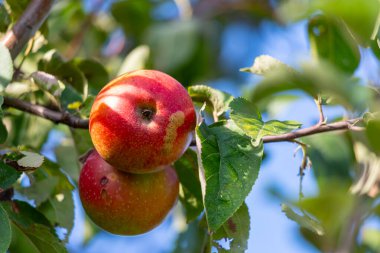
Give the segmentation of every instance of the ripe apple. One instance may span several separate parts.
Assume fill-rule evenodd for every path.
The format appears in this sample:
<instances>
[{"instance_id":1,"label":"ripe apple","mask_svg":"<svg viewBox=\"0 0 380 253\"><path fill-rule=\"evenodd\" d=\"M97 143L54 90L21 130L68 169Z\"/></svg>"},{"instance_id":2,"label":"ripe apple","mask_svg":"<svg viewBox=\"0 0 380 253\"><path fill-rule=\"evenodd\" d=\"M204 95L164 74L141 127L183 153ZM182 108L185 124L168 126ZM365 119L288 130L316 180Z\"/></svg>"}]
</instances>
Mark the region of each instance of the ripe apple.
<instances>
[{"instance_id":1,"label":"ripe apple","mask_svg":"<svg viewBox=\"0 0 380 253\"><path fill-rule=\"evenodd\" d=\"M195 110L192 101L185 88L177 81L167 74L153 70L137 70L123 75L111 81L98 94L91 109L89 129L93 144L101 157L116 168L133 173L146 173L159 170L178 159L189 145L196 122Z\"/></svg>"},{"instance_id":2,"label":"ripe apple","mask_svg":"<svg viewBox=\"0 0 380 253\"><path fill-rule=\"evenodd\" d=\"M157 172L145 174L133 174L124 172L113 167L103 160L95 150L88 157L84 164L79 177L79 192L83 207L88 215L93 221L97 225L105 230L115 234L126 235L135 235L144 233L152 229L161 223L175 203L178 197L179 187L178 179L175 171L172 167L167 166L162 170Z\"/></svg>"}]
</instances>

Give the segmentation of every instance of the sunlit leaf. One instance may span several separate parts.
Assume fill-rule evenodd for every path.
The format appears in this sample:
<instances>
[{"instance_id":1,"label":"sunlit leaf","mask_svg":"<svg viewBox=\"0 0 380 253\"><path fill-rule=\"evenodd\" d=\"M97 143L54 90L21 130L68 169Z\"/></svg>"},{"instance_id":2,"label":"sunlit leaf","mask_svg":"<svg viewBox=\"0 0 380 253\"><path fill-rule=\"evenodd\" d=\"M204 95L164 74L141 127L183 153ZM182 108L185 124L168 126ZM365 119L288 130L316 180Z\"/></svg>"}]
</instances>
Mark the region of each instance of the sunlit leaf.
<instances>
[{"instance_id":1,"label":"sunlit leaf","mask_svg":"<svg viewBox=\"0 0 380 253\"><path fill-rule=\"evenodd\" d=\"M118 76L128 72L135 70L144 69L146 66L148 59L149 59L150 51L149 47L146 45L140 45L132 50L126 57L121 65L121 66L118 72Z\"/></svg>"},{"instance_id":2,"label":"sunlit leaf","mask_svg":"<svg viewBox=\"0 0 380 253\"><path fill-rule=\"evenodd\" d=\"M202 123L197 129L197 134L201 142L201 158L205 176L206 184L206 188L204 202L208 224L211 230L216 230L231 217L242 204L250 191L258 175L259 170L263 153L263 145L253 146L250 138L242 133L240 130L233 126L231 121L224 125L218 123L209 127Z\"/></svg>"},{"instance_id":3,"label":"sunlit leaf","mask_svg":"<svg viewBox=\"0 0 380 253\"><path fill-rule=\"evenodd\" d=\"M229 103L232 101L233 97L229 94L212 88L204 85L194 85L196 86L192 86L188 87L188 90L189 94L194 101L203 103L206 102L213 108L213 112L214 110L218 116L225 112L228 108Z\"/></svg>"},{"instance_id":4,"label":"sunlit leaf","mask_svg":"<svg viewBox=\"0 0 380 253\"><path fill-rule=\"evenodd\" d=\"M19 151L25 156L23 157L17 161L18 166L27 167L37 168L41 166L44 160L44 156L41 155L33 152L25 151Z\"/></svg>"},{"instance_id":5,"label":"sunlit leaf","mask_svg":"<svg viewBox=\"0 0 380 253\"><path fill-rule=\"evenodd\" d=\"M12 79L13 73L13 62L9 51L7 47L2 43L0 43L0 66L1 64L0 73L0 91L4 90L5 87L9 84Z\"/></svg>"},{"instance_id":6,"label":"sunlit leaf","mask_svg":"<svg viewBox=\"0 0 380 253\"><path fill-rule=\"evenodd\" d=\"M374 228L365 228L367 229L363 229L362 237L362 241L365 246L370 248L372 251L370 252L379 252L380 250L380 231Z\"/></svg>"},{"instance_id":7,"label":"sunlit leaf","mask_svg":"<svg viewBox=\"0 0 380 253\"><path fill-rule=\"evenodd\" d=\"M244 202L243 205L234 213L232 217L227 220L215 233L212 237L213 242L213 246L217 248L218 253L228 252L233 253L243 253L247 251L248 245L248 240L250 232L250 218L247 205Z\"/></svg>"},{"instance_id":8,"label":"sunlit leaf","mask_svg":"<svg viewBox=\"0 0 380 253\"><path fill-rule=\"evenodd\" d=\"M252 66L250 67L240 69L240 71L248 72L259 75L265 75L269 73L274 70L283 69L289 71L294 71L292 68L280 61L268 55L262 55L257 57L256 57Z\"/></svg>"},{"instance_id":9,"label":"sunlit leaf","mask_svg":"<svg viewBox=\"0 0 380 253\"><path fill-rule=\"evenodd\" d=\"M64 88L64 85L54 76L50 74L41 71L37 71L33 73L32 72L31 76L36 84L43 90L44 90L55 96L59 97L61 93Z\"/></svg>"},{"instance_id":10,"label":"sunlit leaf","mask_svg":"<svg viewBox=\"0 0 380 253\"><path fill-rule=\"evenodd\" d=\"M262 119L260 113L254 105L248 101L243 98L235 98L230 104L231 111L230 116L234 123L243 130L246 134L254 139L256 143L260 141L262 137L269 135L278 135L290 132L297 129L301 127L301 123L294 121L284 121L272 120L265 122Z\"/></svg>"},{"instance_id":11,"label":"sunlit leaf","mask_svg":"<svg viewBox=\"0 0 380 253\"><path fill-rule=\"evenodd\" d=\"M316 220L310 216L308 214L304 213L302 215L295 212L289 205L283 204L282 203L281 208L282 210L289 219L295 221L299 225L319 235L323 235L324 234L324 230L322 226L319 221Z\"/></svg>"}]
</instances>

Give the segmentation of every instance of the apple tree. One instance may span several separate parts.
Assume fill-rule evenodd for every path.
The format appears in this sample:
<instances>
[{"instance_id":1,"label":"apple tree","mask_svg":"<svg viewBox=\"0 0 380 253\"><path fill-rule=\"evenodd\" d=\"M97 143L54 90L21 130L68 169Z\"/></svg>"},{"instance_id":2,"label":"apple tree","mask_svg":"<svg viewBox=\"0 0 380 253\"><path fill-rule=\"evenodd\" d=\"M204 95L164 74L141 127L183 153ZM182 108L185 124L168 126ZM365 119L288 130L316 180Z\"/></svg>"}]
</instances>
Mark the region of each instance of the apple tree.
<instances>
[{"instance_id":1,"label":"apple tree","mask_svg":"<svg viewBox=\"0 0 380 253\"><path fill-rule=\"evenodd\" d=\"M178 204L187 224L186 229L179 234L172 252L249 252L247 241L252 234L246 199L259 177L262 160L266 158L266 143L293 142L303 156L299 169L300 196L288 196L275 188L271 193L284 203L278 211L299 225L299 231L305 239L321 252L380 252L380 231L362 227L370 219L380 219L379 191L380 177L380 102L379 82L358 77L357 72L363 52L369 52L380 60L379 0L294 0L278 1L236 0L159 1L147 0L93 1L54 0L5 0L0 2L0 224L0 252L67 252L66 244L74 225L74 209L73 192L77 187L82 164L93 145L88 129L91 108L97 94L110 81L121 74L138 69L157 69L172 76L185 86L195 108L197 119L190 145L180 158L171 164L175 169L180 183ZM221 53L221 34L232 22L242 22L253 27L268 21L286 25L303 21L313 57L296 68L271 56L270 51L251 60L253 65L227 70L218 59ZM315 126L303 126L303 122L270 118L268 112L273 103L286 100L294 92L315 102ZM238 97L207 85L208 80L227 76L233 79L242 74L256 76L257 83ZM302 193L304 173L312 173L319 191L313 197ZM324 109L332 106L341 106L345 113L336 118L325 118ZM53 148L46 144L55 135L60 135L62 140ZM100 230L91 222L88 241Z\"/></svg>"}]
</instances>

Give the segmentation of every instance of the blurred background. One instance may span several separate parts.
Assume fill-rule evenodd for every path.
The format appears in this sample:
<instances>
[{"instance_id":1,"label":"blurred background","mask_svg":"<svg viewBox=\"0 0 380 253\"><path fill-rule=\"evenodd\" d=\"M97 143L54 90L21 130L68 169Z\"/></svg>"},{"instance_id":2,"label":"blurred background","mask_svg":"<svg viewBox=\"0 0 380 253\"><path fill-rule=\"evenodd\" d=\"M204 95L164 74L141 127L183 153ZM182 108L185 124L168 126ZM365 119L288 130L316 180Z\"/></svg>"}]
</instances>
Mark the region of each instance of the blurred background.
<instances>
[{"instance_id":1,"label":"blurred background","mask_svg":"<svg viewBox=\"0 0 380 253\"><path fill-rule=\"evenodd\" d=\"M74 58L91 58L105 67L107 72L87 73L86 78L95 84L93 94L109 80L126 71L142 67L161 70L173 76L185 86L204 84L241 97L261 79L257 76L239 71L240 68L251 66L256 57L265 54L272 56L291 66L297 68L311 57L306 20L287 25L281 22L276 11L281 0L126 0L119 1L103 0L87 0L77 1L61 0L56 2L51 15L41 32L46 39L36 40L36 47L54 48L68 61ZM300 193L299 168L302 156L293 143L274 143L265 145L266 156L254 187L246 201L251 219L249 244L247 252L318 252L315 248L303 239L299 232L297 224L287 218L281 210L282 201L271 192L276 191L290 199L297 200ZM75 220L74 227L68 242L69 252L100 253L106 252L151 253L190 252L181 250L181 243L197 243L197 237L184 239L177 235L187 227L179 203L162 225L152 231L143 235L131 237L115 236L98 229L87 219L75 190ZM281 96L267 108L263 115L265 119L296 120L303 123L305 127L315 124L319 119L318 112L313 100L298 91ZM53 160L64 160L73 144L66 131L54 128L43 141L43 154ZM370 51L361 48L362 60L355 74L367 80L379 80L379 65ZM318 189L311 170L306 170L302 185L302 191L305 196L313 196ZM325 112L328 119L343 116L344 110L340 107L329 106ZM79 170L78 164L68 163L69 173L74 179ZM25 68L33 68L33 56L24 63ZM373 220L366 225L380 228L379 220ZM93 62L87 66L93 69L97 66ZM35 50L37 59L41 51Z\"/></svg>"}]
</instances>

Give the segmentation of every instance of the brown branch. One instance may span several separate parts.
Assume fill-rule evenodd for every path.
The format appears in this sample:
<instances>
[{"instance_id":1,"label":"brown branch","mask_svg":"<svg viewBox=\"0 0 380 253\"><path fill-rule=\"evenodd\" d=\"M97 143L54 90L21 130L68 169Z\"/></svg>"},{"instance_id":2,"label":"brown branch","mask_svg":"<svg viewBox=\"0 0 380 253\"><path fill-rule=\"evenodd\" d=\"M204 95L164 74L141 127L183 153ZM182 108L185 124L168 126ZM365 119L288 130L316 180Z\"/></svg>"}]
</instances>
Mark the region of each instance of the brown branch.
<instances>
[{"instance_id":1,"label":"brown branch","mask_svg":"<svg viewBox=\"0 0 380 253\"><path fill-rule=\"evenodd\" d=\"M311 127L305 128L292 132L280 135L272 136L267 136L263 137L263 142L266 143L276 142L291 141L298 138L312 135L320 133L327 132L342 130L353 130L355 131L362 130L362 128L353 125L362 120L361 118L357 118L355 119L354 119L343 121L336 122L328 124L321 124L323 125L318 124Z\"/></svg>"},{"instance_id":2,"label":"brown branch","mask_svg":"<svg viewBox=\"0 0 380 253\"><path fill-rule=\"evenodd\" d=\"M67 112L61 112L52 110L43 106L30 103L16 98L4 97L4 101L3 105L15 108L19 110L27 112L54 122L55 123L62 123L74 128L79 128L88 129L89 125L88 120L77 117Z\"/></svg>"},{"instance_id":3,"label":"brown branch","mask_svg":"<svg viewBox=\"0 0 380 253\"><path fill-rule=\"evenodd\" d=\"M13 60L20 52L29 40L35 33L40 27L47 17L49 13L54 2L54 0L32 0L25 11L13 27L5 35L1 40L1 41L10 51Z\"/></svg>"}]
</instances>

